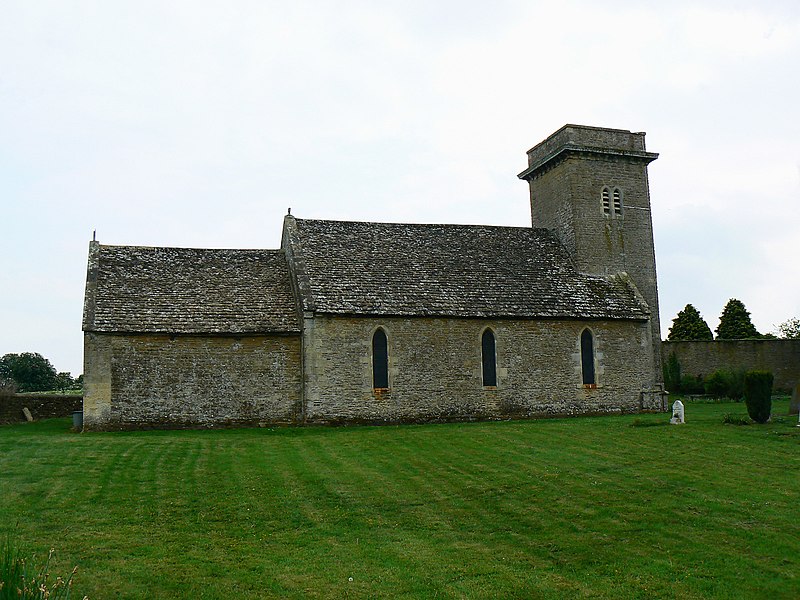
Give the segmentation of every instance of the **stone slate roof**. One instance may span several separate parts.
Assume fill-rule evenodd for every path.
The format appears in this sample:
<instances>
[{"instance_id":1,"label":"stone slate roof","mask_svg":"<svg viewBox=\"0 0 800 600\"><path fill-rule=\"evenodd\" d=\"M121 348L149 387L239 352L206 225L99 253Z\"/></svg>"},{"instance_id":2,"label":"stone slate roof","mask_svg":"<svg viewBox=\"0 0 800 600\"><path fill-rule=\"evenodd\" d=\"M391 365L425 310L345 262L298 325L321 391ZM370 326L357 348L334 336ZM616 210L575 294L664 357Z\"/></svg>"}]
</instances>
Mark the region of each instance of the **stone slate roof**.
<instances>
[{"instance_id":1,"label":"stone slate roof","mask_svg":"<svg viewBox=\"0 0 800 600\"><path fill-rule=\"evenodd\" d=\"M523 318L646 319L649 315L648 307L625 277L607 279L578 273L566 250L551 230L511 227L405 224L303 220L286 216L283 245L291 255L297 275L304 310L322 313L341 314Z\"/></svg>"},{"instance_id":2,"label":"stone slate roof","mask_svg":"<svg viewBox=\"0 0 800 600\"><path fill-rule=\"evenodd\" d=\"M296 333L300 331L295 301L291 289L288 267L284 252L279 250L240 250L107 246L91 242L83 328L87 331L105 332L226 333Z\"/></svg>"}]
</instances>

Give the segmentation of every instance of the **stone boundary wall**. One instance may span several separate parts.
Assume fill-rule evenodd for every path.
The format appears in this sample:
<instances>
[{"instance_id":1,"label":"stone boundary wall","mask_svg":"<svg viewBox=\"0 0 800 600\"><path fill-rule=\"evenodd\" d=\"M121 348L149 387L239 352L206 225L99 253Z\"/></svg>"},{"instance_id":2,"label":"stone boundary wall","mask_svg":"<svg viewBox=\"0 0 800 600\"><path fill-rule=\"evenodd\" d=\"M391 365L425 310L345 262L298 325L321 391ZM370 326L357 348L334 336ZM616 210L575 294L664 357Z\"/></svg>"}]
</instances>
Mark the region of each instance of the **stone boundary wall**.
<instances>
[{"instance_id":1,"label":"stone boundary wall","mask_svg":"<svg viewBox=\"0 0 800 600\"><path fill-rule=\"evenodd\" d=\"M73 412L82 410L82 395L46 395L31 393L29 394L19 394L9 397L0 397L0 424L6 424L22 422L26 421L23 411L24 406L28 408L35 420L48 418L67 417L71 416Z\"/></svg>"},{"instance_id":2,"label":"stone boundary wall","mask_svg":"<svg viewBox=\"0 0 800 600\"><path fill-rule=\"evenodd\" d=\"M800 340L715 340L713 341L696 341L662 342L662 357L665 363L671 353L675 353L680 364L682 374L699 375L706 376L719 369L738 370L768 370L774 374L774 390L788 392L800 383Z\"/></svg>"}]
</instances>

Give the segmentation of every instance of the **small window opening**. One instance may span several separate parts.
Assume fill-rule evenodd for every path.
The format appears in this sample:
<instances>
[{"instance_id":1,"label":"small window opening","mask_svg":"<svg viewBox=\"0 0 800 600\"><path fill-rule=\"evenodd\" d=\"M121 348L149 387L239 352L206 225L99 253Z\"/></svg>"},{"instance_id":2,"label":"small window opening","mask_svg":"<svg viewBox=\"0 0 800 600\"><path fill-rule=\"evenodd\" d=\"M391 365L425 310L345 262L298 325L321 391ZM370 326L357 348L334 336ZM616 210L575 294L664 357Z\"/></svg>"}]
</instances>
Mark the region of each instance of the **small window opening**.
<instances>
[{"instance_id":1,"label":"small window opening","mask_svg":"<svg viewBox=\"0 0 800 600\"><path fill-rule=\"evenodd\" d=\"M379 328L374 332L372 343L373 388L389 388L388 373L388 350L387 337L385 331Z\"/></svg>"},{"instance_id":2,"label":"small window opening","mask_svg":"<svg viewBox=\"0 0 800 600\"><path fill-rule=\"evenodd\" d=\"M601 195L603 212L606 216L610 214L610 193L608 188L603 188Z\"/></svg>"},{"instance_id":3,"label":"small window opening","mask_svg":"<svg viewBox=\"0 0 800 600\"><path fill-rule=\"evenodd\" d=\"M496 367L496 353L495 336L491 329L486 329L482 335L482 376L483 386L497 386Z\"/></svg>"},{"instance_id":4,"label":"small window opening","mask_svg":"<svg viewBox=\"0 0 800 600\"><path fill-rule=\"evenodd\" d=\"M613 207L615 215L621 215L622 209L621 211L622 206L621 193L619 189L614 189L613 194Z\"/></svg>"},{"instance_id":5,"label":"small window opening","mask_svg":"<svg viewBox=\"0 0 800 600\"><path fill-rule=\"evenodd\" d=\"M581 335L581 354L582 380L584 385L593 385L596 383L595 376L593 338L592 334L588 329L584 329Z\"/></svg>"}]
</instances>

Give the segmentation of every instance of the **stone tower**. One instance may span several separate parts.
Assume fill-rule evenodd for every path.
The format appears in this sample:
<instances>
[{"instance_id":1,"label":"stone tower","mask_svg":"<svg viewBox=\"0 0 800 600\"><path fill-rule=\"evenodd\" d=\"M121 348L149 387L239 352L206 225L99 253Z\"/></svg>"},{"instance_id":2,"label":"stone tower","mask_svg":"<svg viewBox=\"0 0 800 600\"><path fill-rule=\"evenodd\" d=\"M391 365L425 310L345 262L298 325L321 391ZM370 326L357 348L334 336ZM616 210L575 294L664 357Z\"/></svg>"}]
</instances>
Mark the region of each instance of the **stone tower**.
<instances>
[{"instance_id":1,"label":"stone tower","mask_svg":"<svg viewBox=\"0 0 800 600\"><path fill-rule=\"evenodd\" d=\"M661 383L660 329L656 272L647 165L659 156L645 150L645 134L622 130L573 125L566 125L528 151L528 168L518 176L529 182L533 226L554 229L572 256L579 270L585 273L607 277L625 273L635 285L651 311L651 328L655 370L653 384Z\"/></svg>"}]
</instances>

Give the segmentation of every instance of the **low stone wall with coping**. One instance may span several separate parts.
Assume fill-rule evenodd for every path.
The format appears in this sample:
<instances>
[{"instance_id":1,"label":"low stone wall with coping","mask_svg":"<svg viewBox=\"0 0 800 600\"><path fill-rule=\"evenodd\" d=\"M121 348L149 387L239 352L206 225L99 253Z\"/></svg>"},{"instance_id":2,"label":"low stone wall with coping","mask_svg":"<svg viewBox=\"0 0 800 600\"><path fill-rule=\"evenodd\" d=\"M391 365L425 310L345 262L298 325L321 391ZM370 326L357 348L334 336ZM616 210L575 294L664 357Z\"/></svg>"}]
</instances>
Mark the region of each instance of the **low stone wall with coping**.
<instances>
[{"instance_id":1,"label":"low stone wall with coping","mask_svg":"<svg viewBox=\"0 0 800 600\"><path fill-rule=\"evenodd\" d=\"M73 412L82 410L82 395L62 395L29 393L0 397L0 424L6 424L26 421L23 409L27 407L35 420L50 418L67 417L71 416Z\"/></svg>"},{"instance_id":2,"label":"low stone wall with coping","mask_svg":"<svg viewBox=\"0 0 800 600\"><path fill-rule=\"evenodd\" d=\"M675 353L680 364L682 375L706 376L718 370L766 370L772 372L774 377L774 387L775 391L790 392L800 381L800 339L784 340L767 340L727 340L662 342L662 357L665 364L671 353Z\"/></svg>"}]
</instances>

